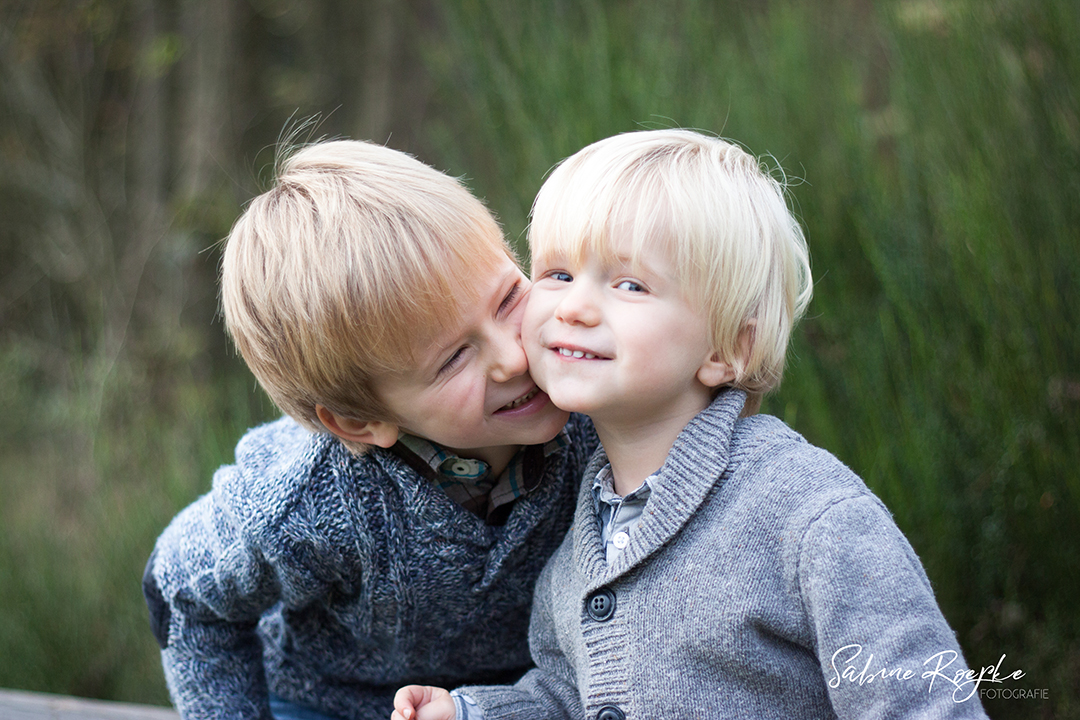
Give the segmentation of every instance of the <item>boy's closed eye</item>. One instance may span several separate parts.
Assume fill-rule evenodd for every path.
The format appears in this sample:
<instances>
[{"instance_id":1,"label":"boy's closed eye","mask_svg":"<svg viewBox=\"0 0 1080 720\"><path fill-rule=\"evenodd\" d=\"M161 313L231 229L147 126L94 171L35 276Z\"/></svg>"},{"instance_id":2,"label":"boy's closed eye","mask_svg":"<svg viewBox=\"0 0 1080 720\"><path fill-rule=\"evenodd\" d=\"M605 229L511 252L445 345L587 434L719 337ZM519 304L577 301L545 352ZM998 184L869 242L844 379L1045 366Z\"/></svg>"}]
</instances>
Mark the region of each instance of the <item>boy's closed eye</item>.
<instances>
[{"instance_id":1,"label":"boy's closed eye","mask_svg":"<svg viewBox=\"0 0 1080 720\"><path fill-rule=\"evenodd\" d=\"M514 284L501 303L498 309L497 314L501 316L514 306L515 302L520 299L522 292L521 282L519 282Z\"/></svg>"},{"instance_id":2,"label":"boy's closed eye","mask_svg":"<svg viewBox=\"0 0 1080 720\"><path fill-rule=\"evenodd\" d=\"M518 281L513 284L500 303L495 312L496 318L502 318L508 315L520 301L525 294L522 287L522 283ZM436 378L440 378L450 372L463 361L469 348L466 343L454 351L442 364L436 372Z\"/></svg>"},{"instance_id":3,"label":"boy's closed eye","mask_svg":"<svg viewBox=\"0 0 1080 720\"><path fill-rule=\"evenodd\" d=\"M459 348L442 364L437 372L437 377L441 376L450 371L463 359L467 346L463 346Z\"/></svg>"}]
</instances>

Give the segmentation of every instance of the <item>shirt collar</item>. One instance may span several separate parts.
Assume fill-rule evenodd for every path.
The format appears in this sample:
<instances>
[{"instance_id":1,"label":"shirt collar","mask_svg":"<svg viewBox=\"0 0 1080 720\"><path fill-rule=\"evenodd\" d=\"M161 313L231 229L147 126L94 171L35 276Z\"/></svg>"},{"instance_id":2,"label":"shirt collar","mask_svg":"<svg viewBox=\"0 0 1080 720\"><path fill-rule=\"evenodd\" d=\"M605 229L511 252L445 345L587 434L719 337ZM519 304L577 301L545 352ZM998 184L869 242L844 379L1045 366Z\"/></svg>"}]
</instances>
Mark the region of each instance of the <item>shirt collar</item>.
<instances>
[{"instance_id":1,"label":"shirt collar","mask_svg":"<svg viewBox=\"0 0 1080 720\"><path fill-rule=\"evenodd\" d=\"M572 443L570 437L564 428L557 436L543 445L525 446L516 453L502 473L496 478L491 478L490 467L485 461L462 457L426 439L406 433L400 434L398 450L404 449L420 460L429 471L424 474L453 500L478 515L490 521L494 518L504 516L506 509L495 514L496 508L507 505L538 487L543 476L544 459Z\"/></svg>"},{"instance_id":2,"label":"shirt collar","mask_svg":"<svg viewBox=\"0 0 1080 720\"><path fill-rule=\"evenodd\" d=\"M439 475L449 479L466 481L479 479L487 475L489 471L489 467L487 463L481 460L460 457L428 440L406 433L400 433L398 441L420 458Z\"/></svg>"},{"instance_id":3,"label":"shirt collar","mask_svg":"<svg viewBox=\"0 0 1080 720\"><path fill-rule=\"evenodd\" d=\"M652 492L651 483L657 473L648 476L640 486L625 496L620 496L615 493L613 485L613 475L610 463L606 463L600 470L593 479L592 489L595 501L610 504L631 501L639 501L644 502Z\"/></svg>"},{"instance_id":4,"label":"shirt collar","mask_svg":"<svg viewBox=\"0 0 1080 720\"><path fill-rule=\"evenodd\" d=\"M463 458L444 448L426 439L403 432L399 436L398 441L420 458L437 473L452 479L466 479L482 477L490 471L488 463L478 459ZM552 440L542 445L542 456L547 457L557 451L570 445L572 441L564 427ZM522 459L528 446L523 446L515 455L508 466L508 469Z\"/></svg>"}]
</instances>

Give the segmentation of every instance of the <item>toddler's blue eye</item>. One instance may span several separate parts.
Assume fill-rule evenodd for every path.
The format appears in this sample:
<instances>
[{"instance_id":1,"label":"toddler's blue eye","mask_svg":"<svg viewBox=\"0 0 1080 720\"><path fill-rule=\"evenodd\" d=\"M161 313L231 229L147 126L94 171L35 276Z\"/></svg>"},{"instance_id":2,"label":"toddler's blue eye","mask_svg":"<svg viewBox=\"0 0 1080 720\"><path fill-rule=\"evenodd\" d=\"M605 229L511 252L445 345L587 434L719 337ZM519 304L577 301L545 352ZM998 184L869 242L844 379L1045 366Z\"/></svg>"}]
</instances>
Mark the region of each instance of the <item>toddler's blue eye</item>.
<instances>
[{"instance_id":1,"label":"toddler's blue eye","mask_svg":"<svg viewBox=\"0 0 1080 720\"><path fill-rule=\"evenodd\" d=\"M560 282L572 282L573 278L570 274L562 271L553 271L547 276Z\"/></svg>"},{"instance_id":2,"label":"toddler's blue eye","mask_svg":"<svg viewBox=\"0 0 1080 720\"><path fill-rule=\"evenodd\" d=\"M632 292L645 292L645 288L643 286L636 282L628 280L623 280L616 287L616 289L625 290Z\"/></svg>"}]
</instances>

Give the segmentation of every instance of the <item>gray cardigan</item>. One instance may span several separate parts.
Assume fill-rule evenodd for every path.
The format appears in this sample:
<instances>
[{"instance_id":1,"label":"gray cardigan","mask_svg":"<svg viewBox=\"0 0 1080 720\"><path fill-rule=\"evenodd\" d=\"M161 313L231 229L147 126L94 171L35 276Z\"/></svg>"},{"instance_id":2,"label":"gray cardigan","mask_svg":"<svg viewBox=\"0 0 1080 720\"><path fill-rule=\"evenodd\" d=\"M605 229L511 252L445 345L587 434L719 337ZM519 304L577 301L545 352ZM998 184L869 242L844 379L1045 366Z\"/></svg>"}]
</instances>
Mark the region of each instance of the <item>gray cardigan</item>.
<instances>
[{"instance_id":1,"label":"gray cardigan","mask_svg":"<svg viewBox=\"0 0 1080 720\"><path fill-rule=\"evenodd\" d=\"M177 516L160 537L143 584L173 701L183 718L269 718L268 693L344 718L388 718L397 686L415 682L452 685L467 682L511 682L531 665L527 649L528 618L535 579L569 527L584 466L598 444L589 419L574 415L566 427L571 443L543 460L532 462L527 472L544 472L540 486L513 506L503 526L492 527L448 498L406 457L379 448L355 457L331 436L311 434L286 418L250 431L237 446L236 463L217 471L212 490Z\"/></svg>"},{"instance_id":2,"label":"gray cardigan","mask_svg":"<svg viewBox=\"0 0 1080 720\"><path fill-rule=\"evenodd\" d=\"M628 719L743 718L788 720L807 718L985 718L977 697L960 702L972 689L949 684L954 672L965 667L955 636L942 616L920 562L884 506L853 473L830 454L811 445L775 417L737 419L745 398L740 391L727 391L683 430L653 484L650 499L627 547L610 566L606 563L589 483L581 488L574 525L538 581L530 631L531 652L536 666L515 687L461 687L482 709L485 719L520 718ZM607 461L601 450L585 472L590 479ZM923 676L939 662L954 658L937 676Z\"/></svg>"}]
</instances>

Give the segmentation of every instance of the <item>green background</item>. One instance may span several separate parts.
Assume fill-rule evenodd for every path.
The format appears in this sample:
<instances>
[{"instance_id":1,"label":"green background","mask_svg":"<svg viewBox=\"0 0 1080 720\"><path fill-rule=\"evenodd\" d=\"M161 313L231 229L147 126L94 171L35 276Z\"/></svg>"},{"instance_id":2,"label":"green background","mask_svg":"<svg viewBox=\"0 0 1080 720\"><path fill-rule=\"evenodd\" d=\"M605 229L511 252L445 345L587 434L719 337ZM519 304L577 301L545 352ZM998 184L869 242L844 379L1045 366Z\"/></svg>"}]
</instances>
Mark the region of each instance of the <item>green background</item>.
<instances>
[{"instance_id":1,"label":"green background","mask_svg":"<svg viewBox=\"0 0 1080 720\"><path fill-rule=\"evenodd\" d=\"M0 565L0 686L161 704L168 701L138 584L154 539L174 513L204 491L245 428L276 414L227 344L216 307L219 243L246 202L271 181L275 145L284 129L302 125L305 138L344 136L386 142L466 180L520 244L531 200L553 163L601 137L639 128L689 127L735 139L788 177L793 206L806 228L814 268L815 298L793 341L786 380L765 407L852 466L887 504L920 556L970 663L1026 672L1012 687L1047 690L1047 699L986 701L993 718L1080 718L1080 334L1080 13L1074 0L696 0L606 1L356 0L4 0L0 5Z\"/></svg>"}]
</instances>

